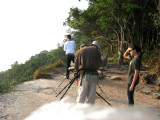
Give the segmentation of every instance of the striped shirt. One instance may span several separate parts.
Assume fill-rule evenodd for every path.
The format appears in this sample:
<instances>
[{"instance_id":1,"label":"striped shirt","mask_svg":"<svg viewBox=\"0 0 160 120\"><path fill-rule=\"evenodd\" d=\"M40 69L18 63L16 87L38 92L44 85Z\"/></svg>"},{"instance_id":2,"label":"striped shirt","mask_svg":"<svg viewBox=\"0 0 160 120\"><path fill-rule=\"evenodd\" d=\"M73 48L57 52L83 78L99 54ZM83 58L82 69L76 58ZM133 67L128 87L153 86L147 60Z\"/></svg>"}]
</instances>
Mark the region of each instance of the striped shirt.
<instances>
[{"instance_id":1,"label":"striped shirt","mask_svg":"<svg viewBox=\"0 0 160 120\"><path fill-rule=\"evenodd\" d=\"M75 54L75 41L71 40L73 41L69 41L65 42L64 46L64 50L66 53L67 54Z\"/></svg>"}]
</instances>

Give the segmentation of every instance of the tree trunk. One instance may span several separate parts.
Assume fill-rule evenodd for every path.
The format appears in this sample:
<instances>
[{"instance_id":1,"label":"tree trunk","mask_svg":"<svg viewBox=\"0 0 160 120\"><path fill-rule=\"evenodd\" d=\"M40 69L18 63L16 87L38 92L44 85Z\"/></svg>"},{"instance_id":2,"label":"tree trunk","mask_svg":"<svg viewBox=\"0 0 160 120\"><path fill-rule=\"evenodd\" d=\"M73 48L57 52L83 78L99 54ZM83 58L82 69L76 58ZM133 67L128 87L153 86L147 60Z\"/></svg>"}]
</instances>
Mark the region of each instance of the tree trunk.
<instances>
[{"instance_id":1,"label":"tree trunk","mask_svg":"<svg viewBox=\"0 0 160 120\"><path fill-rule=\"evenodd\" d=\"M140 46L142 50L143 46L143 30L139 32L141 33L139 34L140 36ZM143 29L143 28L142 27L142 29Z\"/></svg>"},{"instance_id":2,"label":"tree trunk","mask_svg":"<svg viewBox=\"0 0 160 120\"><path fill-rule=\"evenodd\" d=\"M119 56L118 61L118 65L123 65L123 50L124 36L124 31L122 27L121 28L121 40L120 47L118 52Z\"/></svg>"},{"instance_id":3,"label":"tree trunk","mask_svg":"<svg viewBox=\"0 0 160 120\"><path fill-rule=\"evenodd\" d=\"M112 43L109 43L109 45L111 50L112 56L114 53L113 47Z\"/></svg>"}]
</instances>

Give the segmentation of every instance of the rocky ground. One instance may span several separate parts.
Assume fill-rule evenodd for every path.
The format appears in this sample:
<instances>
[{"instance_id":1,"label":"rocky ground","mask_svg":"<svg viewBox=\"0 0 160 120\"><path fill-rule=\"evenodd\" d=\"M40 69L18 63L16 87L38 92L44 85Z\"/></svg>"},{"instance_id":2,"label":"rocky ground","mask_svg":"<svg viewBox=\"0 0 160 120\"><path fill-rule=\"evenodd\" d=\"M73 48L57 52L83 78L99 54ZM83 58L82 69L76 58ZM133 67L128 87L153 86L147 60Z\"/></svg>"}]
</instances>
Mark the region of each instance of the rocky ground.
<instances>
[{"instance_id":1,"label":"rocky ground","mask_svg":"<svg viewBox=\"0 0 160 120\"><path fill-rule=\"evenodd\" d=\"M3 120L22 120L28 116L35 110L39 107L45 104L55 101L59 101L60 97L64 94L62 92L57 98L56 96L65 86L70 80L64 80L64 72L62 71L58 74L54 74L53 79L41 79L25 82L23 84L16 86L16 90L15 92L2 94L0 97L0 119ZM128 68L127 66L119 67L111 65L110 66L104 67L102 70L104 77L103 79L99 80L99 86L97 86L97 92L104 98L113 106L116 107L120 107L127 106L127 102L126 85ZM155 86L151 85L147 85L143 83L141 83L136 87L135 96L135 107L144 107L156 112L157 115L160 116L160 102L159 97L155 97L151 92L152 91L156 92L157 95L160 95L159 91L156 91ZM69 96L75 100L76 99L77 91L77 84L76 80L67 93L66 96ZM97 96L95 105L102 105L108 107L109 105L103 100L101 98ZM141 74L145 73L147 71L143 70L142 70ZM73 73L71 73L71 78L73 77ZM61 85L62 81L65 81ZM144 91L146 90L147 92Z\"/></svg>"}]
</instances>

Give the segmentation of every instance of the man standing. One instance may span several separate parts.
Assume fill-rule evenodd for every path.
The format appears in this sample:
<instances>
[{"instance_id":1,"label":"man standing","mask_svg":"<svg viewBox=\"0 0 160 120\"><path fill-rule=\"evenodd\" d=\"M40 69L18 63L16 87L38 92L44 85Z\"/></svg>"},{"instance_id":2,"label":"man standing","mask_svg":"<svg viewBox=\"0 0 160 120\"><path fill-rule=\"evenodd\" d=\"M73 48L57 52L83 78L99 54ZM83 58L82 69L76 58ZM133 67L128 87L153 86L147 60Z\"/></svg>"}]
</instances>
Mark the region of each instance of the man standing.
<instances>
[{"instance_id":1,"label":"man standing","mask_svg":"<svg viewBox=\"0 0 160 120\"><path fill-rule=\"evenodd\" d=\"M139 82L139 76L141 64L141 48L137 46L129 46L125 53L124 52L124 57L127 59L131 59L131 61L129 65L128 77L127 86L128 104L130 105L134 105L134 92L135 88Z\"/></svg>"},{"instance_id":2,"label":"man standing","mask_svg":"<svg viewBox=\"0 0 160 120\"><path fill-rule=\"evenodd\" d=\"M78 86L78 93L77 100L75 100L79 103L84 103L87 96L88 100L87 103L93 104L95 103L96 93L96 87L98 80L98 74L97 70L99 69L101 62L101 56L98 50L99 46L97 41L93 41L92 44L93 45L89 47L85 47L82 49L78 50L75 56L75 62L74 67L76 71L80 73L80 80Z\"/></svg>"},{"instance_id":3,"label":"man standing","mask_svg":"<svg viewBox=\"0 0 160 120\"><path fill-rule=\"evenodd\" d=\"M70 66L71 60L74 64L74 60L75 48L75 41L71 40L71 35L67 35L67 40L64 45L64 50L66 53L65 52L66 56L66 74L65 78L68 79L69 79L69 70L68 69Z\"/></svg>"}]
</instances>

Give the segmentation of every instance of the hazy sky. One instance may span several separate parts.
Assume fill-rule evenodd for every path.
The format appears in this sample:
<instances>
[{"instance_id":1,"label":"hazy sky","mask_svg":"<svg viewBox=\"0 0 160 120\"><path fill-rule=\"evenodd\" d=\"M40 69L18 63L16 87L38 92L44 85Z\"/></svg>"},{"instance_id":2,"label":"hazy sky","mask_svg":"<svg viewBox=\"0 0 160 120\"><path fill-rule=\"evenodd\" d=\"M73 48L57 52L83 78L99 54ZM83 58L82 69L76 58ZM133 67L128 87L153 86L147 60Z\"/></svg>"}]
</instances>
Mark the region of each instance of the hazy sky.
<instances>
[{"instance_id":1,"label":"hazy sky","mask_svg":"<svg viewBox=\"0 0 160 120\"><path fill-rule=\"evenodd\" d=\"M67 28L63 26L63 23L68 16L68 13L71 7L77 7L81 9L86 9L88 6L88 2L85 0L81 0L81 2L78 1L80 0L0 0L0 71L3 71L9 69L11 64L12 64L16 61L20 62L18 63L23 63L27 60L32 56L39 53L44 50L48 50L49 51L53 49L57 48L57 43L62 43Z\"/></svg>"}]
</instances>

